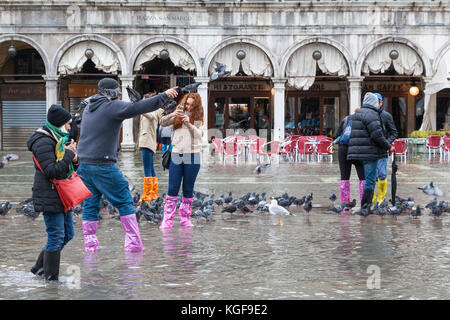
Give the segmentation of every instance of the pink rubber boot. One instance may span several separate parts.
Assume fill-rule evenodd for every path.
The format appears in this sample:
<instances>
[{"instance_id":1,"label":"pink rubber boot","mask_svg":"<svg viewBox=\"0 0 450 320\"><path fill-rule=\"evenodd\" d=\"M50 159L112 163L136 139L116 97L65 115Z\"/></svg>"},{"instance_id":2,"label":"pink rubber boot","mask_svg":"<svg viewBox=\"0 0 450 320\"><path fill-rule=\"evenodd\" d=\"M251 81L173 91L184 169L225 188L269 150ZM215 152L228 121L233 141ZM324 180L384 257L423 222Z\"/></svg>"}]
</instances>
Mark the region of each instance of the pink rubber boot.
<instances>
[{"instance_id":1,"label":"pink rubber boot","mask_svg":"<svg viewBox=\"0 0 450 320\"><path fill-rule=\"evenodd\" d=\"M144 250L144 248L141 240L140 233L138 225L135 214L128 214L130 215L121 216L120 218L122 225L123 229L125 232L125 239L124 250L128 252L138 252Z\"/></svg>"},{"instance_id":2,"label":"pink rubber boot","mask_svg":"<svg viewBox=\"0 0 450 320\"><path fill-rule=\"evenodd\" d=\"M343 211L342 209L341 214L345 213L349 211L349 209L346 205L346 204L350 203L350 181L348 180L341 180L339 185L340 189L340 194L341 204L343 204L344 206Z\"/></svg>"},{"instance_id":3,"label":"pink rubber boot","mask_svg":"<svg viewBox=\"0 0 450 320\"><path fill-rule=\"evenodd\" d=\"M82 229L84 237L85 252L93 252L97 251L98 247L98 240L96 234L96 233L98 226L98 221L93 221L83 220L82 223Z\"/></svg>"},{"instance_id":4,"label":"pink rubber boot","mask_svg":"<svg viewBox=\"0 0 450 320\"><path fill-rule=\"evenodd\" d=\"M173 221L177 205L178 196L168 196L167 194L164 209L164 215L163 220L160 226L160 230L169 229L173 228Z\"/></svg>"},{"instance_id":5,"label":"pink rubber boot","mask_svg":"<svg viewBox=\"0 0 450 320\"><path fill-rule=\"evenodd\" d=\"M365 180L360 180L359 183L360 200L362 203L362 199L364 191Z\"/></svg>"},{"instance_id":6,"label":"pink rubber boot","mask_svg":"<svg viewBox=\"0 0 450 320\"><path fill-rule=\"evenodd\" d=\"M192 210L192 208L193 198L186 198L182 197L182 202L179 209L180 221L180 226L185 227L192 227L194 226L191 222L189 218L191 214Z\"/></svg>"}]
</instances>

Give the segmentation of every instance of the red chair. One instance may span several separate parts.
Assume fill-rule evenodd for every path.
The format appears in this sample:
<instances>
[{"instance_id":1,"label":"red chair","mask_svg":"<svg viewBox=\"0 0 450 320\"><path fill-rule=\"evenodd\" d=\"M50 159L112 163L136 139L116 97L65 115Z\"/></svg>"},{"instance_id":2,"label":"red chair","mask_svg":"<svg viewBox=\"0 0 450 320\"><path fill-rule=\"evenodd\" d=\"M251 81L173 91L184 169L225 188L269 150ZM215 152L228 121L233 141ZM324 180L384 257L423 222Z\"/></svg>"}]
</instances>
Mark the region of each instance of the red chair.
<instances>
[{"instance_id":1,"label":"red chair","mask_svg":"<svg viewBox=\"0 0 450 320\"><path fill-rule=\"evenodd\" d=\"M241 154L242 149L241 145L237 145L234 140L229 141L224 143L223 158L223 163L225 163L227 157L232 157L236 162L237 165L239 159L239 155Z\"/></svg>"},{"instance_id":2,"label":"red chair","mask_svg":"<svg viewBox=\"0 0 450 320\"><path fill-rule=\"evenodd\" d=\"M333 158L333 141L330 137L326 137L321 139L320 139L318 145L317 143L317 148L316 153L318 156L318 161L319 161L325 156L329 156L330 158L330 162L332 162Z\"/></svg>"},{"instance_id":3,"label":"red chair","mask_svg":"<svg viewBox=\"0 0 450 320\"><path fill-rule=\"evenodd\" d=\"M444 159L444 161L447 156L447 160L450 160L450 136L444 136L442 139L442 143L441 147Z\"/></svg>"},{"instance_id":4,"label":"red chair","mask_svg":"<svg viewBox=\"0 0 450 320\"><path fill-rule=\"evenodd\" d=\"M289 162L294 162L295 151L296 143L297 143L296 139L292 139L292 137L287 137L281 144L279 154L282 155L283 155L287 158Z\"/></svg>"},{"instance_id":5,"label":"red chair","mask_svg":"<svg viewBox=\"0 0 450 320\"><path fill-rule=\"evenodd\" d=\"M392 144L395 150L393 154L392 152L392 161L394 160L394 156L399 155L400 155L401 159L405 158L404 159L406 163L408 145L407 140L397 140L396 138Z\"/></svg>"},{"instance_id":6,"label":"red chair","mask_svg":"<svg viewBox=\"0 0 450 320\"><path fill-rule=\"evenodd\" d=\"M212 138L212 144L214 148L214 152L218 154L219 154L219 159L222 160L223 154L224 149L223 146L222 140L218 138L214 138L213 140Z\"/></svg>"},{"instance_id":7,"label":"red chair","mask_svg":"<svg viewBox=\"0 0 450 320\"><path fill-rule=\"evenodd\" d=\"M260 151L259 154L260 157L267 157L268 161L271 162L272 156L273 155L277 156L278 161L279 163L280 149L281 141L277 140L273 140L269 142L268 142L263 145L262 146ZM269 147L270 145L270 151L265 152L264 149Z\"/></svg>"},{"instance_id":8,"label":"red chair","mask_svg":"<svg viewBox=\"0 0 450 320\"><path fill-rule=\"evenodd\" d=\"M431 150L433 150L433 155L435 156L436 149L437 150L439 150L441 154L440 154L442 158L442 154L441 143L442 137L438 135L431 135L426 138L426 148L428 149L429 153L429 158L431 158Z\"/></svg>"},{"instance_id":9,"label":"red chair","mask_svg":"<svg viewBox=\"0 0 450 320\"><path fill-rule=\"evenodd\" d=\"M298 154L302 160L304 156L307 156L309 161L310 156L314 154L314 146L310 144L305 144L305 143L310 141L310 137L305 136L301 136L297 141L296 148L297 155L296 157L296 161L298 161Z\"/></svg>"},{"instance_id":10,"label":"red chair","mask_svg":"<svg viewBox=\"0 0 450 320\"><path fill-rule=\"evenodd\" d=\"M257 161L259 161L259 156L261 152L265 152L262 149L263 145L265 144L266 140L265 138L260 138L256 136L255 135L256 139L250 139L256 141L256 143L252 144L250 144L249 149L249 154L251 155L255 155Z\"/></svg>"}]
</instances>

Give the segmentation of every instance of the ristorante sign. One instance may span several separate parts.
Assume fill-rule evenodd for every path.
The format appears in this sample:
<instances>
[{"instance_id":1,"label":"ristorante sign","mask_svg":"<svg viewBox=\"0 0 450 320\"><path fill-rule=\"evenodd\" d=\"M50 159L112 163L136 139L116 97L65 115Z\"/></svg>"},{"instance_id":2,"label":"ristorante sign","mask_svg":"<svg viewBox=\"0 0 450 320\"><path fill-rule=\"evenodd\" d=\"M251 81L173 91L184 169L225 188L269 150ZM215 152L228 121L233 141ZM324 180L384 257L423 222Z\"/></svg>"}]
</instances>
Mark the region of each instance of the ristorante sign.
<instances>
[{"instance_id":1,"label":"ristorante sign","mask_svg":"<svg viewBox=\"0 0 450 320\"><path fill-rule=\"evenodd\" d=\"M262 81L232 81L234 82L228 81L230 82L212 82L209 86L209 90L216 91L268 91L272 89L269 83Z\"/></svg>"}]
</instances>

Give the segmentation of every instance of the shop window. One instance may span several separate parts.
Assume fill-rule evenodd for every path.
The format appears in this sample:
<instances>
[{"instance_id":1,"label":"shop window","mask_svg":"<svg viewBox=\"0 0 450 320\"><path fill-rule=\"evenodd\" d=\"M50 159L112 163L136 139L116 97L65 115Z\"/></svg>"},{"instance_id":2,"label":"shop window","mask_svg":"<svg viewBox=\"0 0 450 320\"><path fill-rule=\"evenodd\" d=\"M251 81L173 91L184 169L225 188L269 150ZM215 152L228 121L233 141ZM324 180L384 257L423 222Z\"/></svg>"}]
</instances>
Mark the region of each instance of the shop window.
<instances>
[{"instance_id":1,"label":"shop window","mask_svg":"<svg viewBox=\"0 0 450 320\"><path fill-rule=\"evenodd\" d=\"M34 49L26 49L18 51L14 61L14 74L45 74L45 66L43 61L38 52Z\"/></svg>"},{"instance_id":2,"label":"shop window","mask_svg":"<svg viewBox=\"0 0 450 320\"><path fill-rule=\"evenodd\" d=\"M270 101L268 97L255 97L254 100L254 117L255 121L254 126L257 131L258 136L259 134L259 129L267 129L267 130L271 128L270 121Z\"/></svg>"},{"instance_id":3,"label":"shop window","mask_svg":"<svg viewBox=\"0 0 450 320\"><path fill-rule=\"evenodd\" d=\"M215 128L223 130L225 127L225 98L217 98L214 102L214 110Z\"/></svg>"},{"instance_id":4,"label":"shop window","mask_svg":"<svg viewBox=\"0 0 450 320\"><path fill-rule=\"evenodd\" d=\"M416 118L415 129L418 130L421 126L423 121L424 107L424 97L418 97L420 98L416 98L416 102L415 106L416 112Z\"/></svg>"},{"instance_id":5,"label":"shop window","mask_svg":"<svg viewBox=\"0 0 450 320\"><path fill-rule=\"evenodd\" d=\"M392 112L392 116L394 120L395 125L399 134L399 137L406 137L406 131L407 117L406 119L407 111L407 98L405 97L392 97L391 101L392 105L391 108Z\"/></svg>"},{"instance_id":6,"label":"shop window","mask_svg":"<svg viewBox=\"0 0 450 320\"><path fill-rule=\"evenodd\" d=\"M285 132L291 134L296 134L295 130L297 126L295 122L296 122L295 109L295 97L289 97L286 102L285 107Z\"/></svg>"},{"instance_id":7,"label":"shop window","mask_svg":"<svg viewBox=\"0 0 450 320\"><path fill-rule=\"evenodd\" d=\"M330 137L334 137L334 135L339 123L339 97L334 97L332 98L324 98L323 111L323 127L322 134Z\"/></svg>"},{"instance_id":8,"label":"shop window","mask_svg":"<svg viewBox=\"0 0 450 320\"><path fill-rule=\"evenodd\" d=\"M299 121L298 125L300 134L309 136L316 135L320 135L320 98L299 98Z\"/></svg>"}]
</instances>

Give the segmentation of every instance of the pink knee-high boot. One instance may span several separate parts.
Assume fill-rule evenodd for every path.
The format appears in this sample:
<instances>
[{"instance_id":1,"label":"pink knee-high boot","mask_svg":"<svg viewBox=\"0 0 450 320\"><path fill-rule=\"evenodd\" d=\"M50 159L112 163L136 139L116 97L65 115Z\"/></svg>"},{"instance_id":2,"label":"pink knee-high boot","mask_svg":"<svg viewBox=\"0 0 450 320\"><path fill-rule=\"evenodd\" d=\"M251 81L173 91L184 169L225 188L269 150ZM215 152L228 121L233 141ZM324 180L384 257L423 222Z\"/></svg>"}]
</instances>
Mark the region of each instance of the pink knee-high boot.
<instances>
[{"instance_id":1,"label":"pink knee-high boot","mask_svg":"<svg viewBox=\"0 0 450 320\"><path fill-rule=\"evenodd\" d=\"M347 206L348 203L350 203L350 181L348 180L341 180L339 185L340 189L340 196L341 202L343 209L341 212L341 214L342 214L349 211L349 209Z\"/></svg>"},{"instance_id":2,"label":"pink knee-high boot","mask_svg":"<svg viewBox=\"0 0 450 320\"><path fill-rule=\"evenodd\" d=\"M82 223L82 229L84 237L84 240L85 252L95 252L98 248L98 240L96 234L96 233L98 226L98 221L93 221L83 220Z\"/></svg>"},{"instance_id":3,"label":"pink knee-high boot","mask_svg":"<svg viewBox=\"0 0 450 320\"><path fill-rule=\"evenodd\" d=\"M128 252L138 252L144 250L144 248L141 240L140 233L137 221L135 214L128 214L130 215L120 216L123 229L125 232L125 237L124 250Z\"/></svg>"},{"instance_id":4,"label":"pink knee-high boot","mask_svg":"<svg viewBox=\"0 0 450 320\"><path fill-rule=\"evenodd\" d=\"M359 183L360 200L362 203L362 199L364 191L365 180L360 180Z\"/></svg>"},{"instance_id":5,"label":"pink knee-high boot","mask_svg":"<svg viewBox=\"0 0 450 320\"><path fill-rule=\"evenodd\" d=\"M160 230L167 229L171 229L173 226L173 221L177 205L178 196L171 196L167 195L165 204L164 209L164 215L163 220L160 226Z\"/></svg>"},{"instance_id":6,"label":"pink knee-high boot","mask_svg":"<svg viewBox=\"0 0 450 320\"><path fill-rule=\"evenodd\" d=\"M192 227L194 226L189 219L190 215L191 215L192 209L193 198L186 198L182 197L182 202L179 209L180 221L180 226Z\"/></svg>"}]
</instances>

